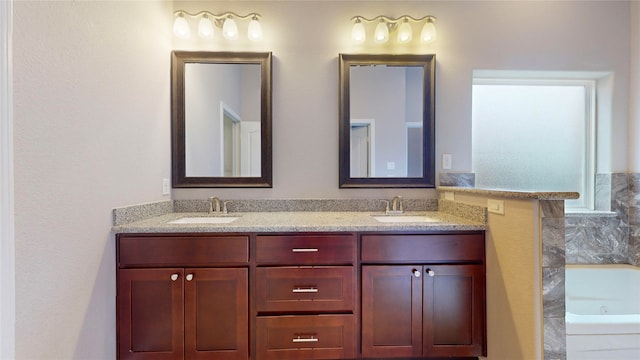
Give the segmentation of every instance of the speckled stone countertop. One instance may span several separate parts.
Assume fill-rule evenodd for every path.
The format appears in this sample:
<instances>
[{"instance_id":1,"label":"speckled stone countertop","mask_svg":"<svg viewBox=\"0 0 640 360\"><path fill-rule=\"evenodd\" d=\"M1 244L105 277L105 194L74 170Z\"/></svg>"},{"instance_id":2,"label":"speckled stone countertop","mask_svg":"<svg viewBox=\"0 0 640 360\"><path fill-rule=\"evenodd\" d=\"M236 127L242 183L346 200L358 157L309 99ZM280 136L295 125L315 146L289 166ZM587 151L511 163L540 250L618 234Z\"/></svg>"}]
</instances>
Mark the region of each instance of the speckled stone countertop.
<instances>
[{"instance_id":1,"label":"speckled stone countertop","mask_svg":"<svg viewBox=\"0 0 640 360\"><path fill-rule=\"evenodd\" d=\"M487 228L485 223L465 219L441 212L434 211L420 212L406 212L405 215L417 215L426 216L436 221L428 222L381 223L371 215L383 215L383 212L334 212L326 211L320 212L302 211L300 212L248 212L230 213L226 216L238 216L239 218L228 224L171 224L170 221L185 217L208 216L207 212L174 212L115 226L112 229L114 233L166 233L189 232L334 232L357 231L466 231L483 230Z\"/></svg>"},{"instance_id":2,"label":"speckled stone countertop","mask_svg":"<svg viewBox=\"0 0 640 360\"><path fill-rule=\"evenodd\" d=\"M487 189L468 187L459 187L441 186L436 189L440 192L456 192L498 197L516 199L558 200L573 199L579 199L579 192L558 192L536 191L513 190L503 189Z\"/></svg>"}]
</instances>

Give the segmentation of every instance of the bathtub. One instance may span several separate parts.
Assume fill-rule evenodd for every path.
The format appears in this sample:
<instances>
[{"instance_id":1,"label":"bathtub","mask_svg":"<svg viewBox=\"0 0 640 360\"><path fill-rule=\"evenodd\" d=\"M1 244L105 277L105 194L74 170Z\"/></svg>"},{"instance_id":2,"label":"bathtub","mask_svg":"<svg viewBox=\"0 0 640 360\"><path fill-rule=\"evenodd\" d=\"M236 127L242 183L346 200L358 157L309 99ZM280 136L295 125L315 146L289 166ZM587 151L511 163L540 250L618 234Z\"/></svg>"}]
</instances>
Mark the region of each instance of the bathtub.
<instances>
[{"instance_id":1,"label":"bathtub","mask_svg":"<svg viewBox=\"0 0 640 360\"><path fill-rule=\"evenodd\" d=\"M567 265L566 270L566 306L567 360L636 360L640 359L640 268L627 265Z\"/></svg>"}]
</instances>

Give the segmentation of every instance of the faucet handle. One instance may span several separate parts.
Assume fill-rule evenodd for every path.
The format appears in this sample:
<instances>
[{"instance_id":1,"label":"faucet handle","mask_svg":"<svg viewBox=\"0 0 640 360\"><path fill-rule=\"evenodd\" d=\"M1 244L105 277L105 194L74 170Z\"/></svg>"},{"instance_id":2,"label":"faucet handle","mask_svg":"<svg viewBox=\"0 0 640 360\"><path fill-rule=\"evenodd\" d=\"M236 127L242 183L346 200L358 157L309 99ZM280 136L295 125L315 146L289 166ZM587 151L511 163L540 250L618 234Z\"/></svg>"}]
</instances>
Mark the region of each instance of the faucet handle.
<instances>
[{"instance_id":1,"label":"faucet handle","mask_svg":"<svg viewBox=\"0 0 640 360\"><path fill-rule=\"evenodd\" d=\"M227 214L228 213L227 204L233 202L229 200L226 201L223 201L222 206L222 212L223 214Z\"/></svg>"},{"instance_id":2,"label":"faucet handle","mask_svg":"<svg viewBox=\"0 0 640 360\"><path fill-rule=\"evenodd\" d=\"M390 201L385 199L381 199L380 201L385 203L385 214L388 214L390 209Z\"/></svg>"}]
</instances>

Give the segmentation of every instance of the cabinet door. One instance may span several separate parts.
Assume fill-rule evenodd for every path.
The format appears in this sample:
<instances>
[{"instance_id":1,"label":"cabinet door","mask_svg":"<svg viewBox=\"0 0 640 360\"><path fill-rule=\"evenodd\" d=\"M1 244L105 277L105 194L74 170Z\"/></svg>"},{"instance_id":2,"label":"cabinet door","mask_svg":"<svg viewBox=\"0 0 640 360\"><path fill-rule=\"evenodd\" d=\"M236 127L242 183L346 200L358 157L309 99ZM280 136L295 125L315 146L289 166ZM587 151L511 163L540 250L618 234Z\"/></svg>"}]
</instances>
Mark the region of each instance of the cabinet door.
<instances>
[{"instance_id":1,"label":"cabinet door","mask_svg":"<svg viewBox=\"0 0 640 360\"><path fill-rule=\"evenodd\" d=\"M420 271L423 267L407 266L362 266L362 357L416 357L422 355L422 279Z\"/></svg>"},{"instance_id":2,"label":"cabinet door","mask_svg":"<svg viewBox=\"0 0 640 360\"><path fill-rule=\"evenodd\" d=\"M244 268L221 268L217 269L203 268L185 270L185 359L248 360L249 343L248 324L248 270Z\"/></svg>"},{"instance_id":3,"label":"cabinet door","mask_svg":"<svg viewBox=\"0 0 640 360\"><path fill-rule=\"evenodd\" d=\"M118 326L118 356L120 360L131 359L139 360L144 359L182 359L184 352L183 284L183 269L127 269L118 271L118 285L117 294L118 312L117 316Z\"/></svg>"},{"instance_id":4,"label":"cabinet door","mask_svg":"<svg viewBox=\"0 0 640 360\"><path fill-rule=\"evenodd\" d=\"M477 356L486 355L485 335L485 285L484 268L480 265L444 265L440 266L424 266L424 335L423 340L425 356Z\"/></svg>"}]
</instances>

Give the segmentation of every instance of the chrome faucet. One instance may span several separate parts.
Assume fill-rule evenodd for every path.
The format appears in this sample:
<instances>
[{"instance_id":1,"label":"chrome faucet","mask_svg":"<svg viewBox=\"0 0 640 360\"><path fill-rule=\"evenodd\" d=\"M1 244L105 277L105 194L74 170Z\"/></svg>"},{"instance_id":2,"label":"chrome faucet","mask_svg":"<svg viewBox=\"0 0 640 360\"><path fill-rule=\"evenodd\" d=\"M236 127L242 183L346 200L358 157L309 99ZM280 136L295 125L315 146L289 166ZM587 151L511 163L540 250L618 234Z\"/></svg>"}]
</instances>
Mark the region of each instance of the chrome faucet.
<instances>
[{"instance_id":1,"label":"chrome faucet","mask_svg":"<svg viewBox=\"0 0 640 360\"><path fill-rule=\"evenodd\" d=\"M209 206L209 213L219 213L220 211L220 199L217 197L213 196L208 198Z\"/></svg>"},{"instance_id":2,"label":"chrome faucet","mask_svg":"<svg viewBox=\"0 0 640 360\"><path fill-rule=\"evenodd\" d=\"M212 214L221 214L226 215L227 213L227 204L231 202L232 201L222 201L217 197L213 196L208 198L209 206L209 213Z\"/></svg>"},{"instance_id":3,"label":"chrome faucet","mask_svg":"<svg viewBox=\"0 0 640 360\"><path fill-rule=\"evenodd\" d=\"M391 201L391 209L386 213L396 215L403 214L403 209L402 196L395 196Z\"/></svg>"}]
</instances>

